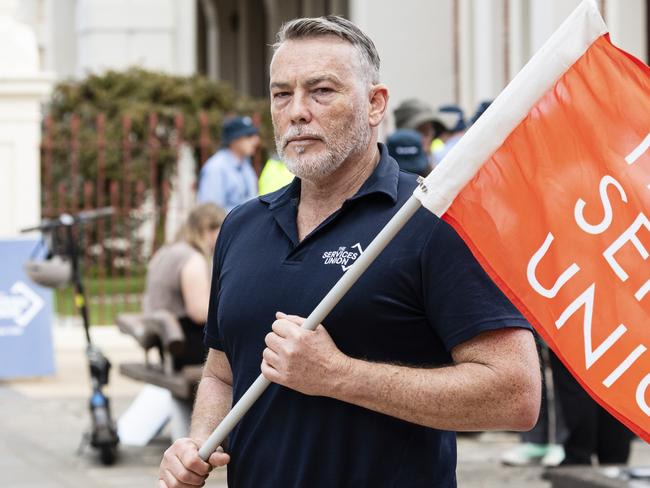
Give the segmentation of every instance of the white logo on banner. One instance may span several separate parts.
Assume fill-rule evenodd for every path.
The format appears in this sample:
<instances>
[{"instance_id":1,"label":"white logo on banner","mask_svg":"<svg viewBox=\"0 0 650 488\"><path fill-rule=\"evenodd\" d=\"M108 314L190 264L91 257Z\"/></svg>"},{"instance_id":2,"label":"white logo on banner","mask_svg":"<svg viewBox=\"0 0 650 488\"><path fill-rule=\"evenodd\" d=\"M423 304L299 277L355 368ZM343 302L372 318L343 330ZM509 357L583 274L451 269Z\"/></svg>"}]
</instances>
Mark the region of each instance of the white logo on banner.
<instances>
[{"instance_id":1,"label":"white logo on banner","mask_svg":"<svg viewBox=\"0 0 650 488\"><path fill-rule=\"evenodd\" d=\"M18 327L12 326L7 327L0 324L0 335L18 335L22 334L23 329L27 326L43 307L44 303L42 298L31 289L31 288L21 281L17 281L12 286L8 293L0 291L0 321L10 321Z\"/></svg>"}]
</instances>

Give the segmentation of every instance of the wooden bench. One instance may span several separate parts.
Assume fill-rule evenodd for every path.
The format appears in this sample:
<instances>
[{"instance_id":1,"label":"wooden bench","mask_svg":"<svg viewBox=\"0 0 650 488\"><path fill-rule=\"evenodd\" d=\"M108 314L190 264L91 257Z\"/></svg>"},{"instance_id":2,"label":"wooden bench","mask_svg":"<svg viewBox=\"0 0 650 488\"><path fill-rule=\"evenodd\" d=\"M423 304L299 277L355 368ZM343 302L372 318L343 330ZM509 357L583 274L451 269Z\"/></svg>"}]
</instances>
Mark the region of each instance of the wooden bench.
<instances>
[{"instance_id":1,"label":"wooden bench","mask_svg":"<svg viewBox=\"0 0 650 488\"><path fill-rule=\"evenodd\" d=\"M193 400L202 372L202 366L198 365L186 366L179 371L174 371L172 364L174 356L182 353L185 346L185 337L179 322L169 311L161 310L150 314L119 314L116 318L116 323L120 331L133 337L144 350L144 361L140 363L124 363L119 366L120 373L127 377L164 388L170 391L174 397L184 400ZM150 352L153 348L158 352L156 360L151 361Z\"/></svg>"}]
</instances>

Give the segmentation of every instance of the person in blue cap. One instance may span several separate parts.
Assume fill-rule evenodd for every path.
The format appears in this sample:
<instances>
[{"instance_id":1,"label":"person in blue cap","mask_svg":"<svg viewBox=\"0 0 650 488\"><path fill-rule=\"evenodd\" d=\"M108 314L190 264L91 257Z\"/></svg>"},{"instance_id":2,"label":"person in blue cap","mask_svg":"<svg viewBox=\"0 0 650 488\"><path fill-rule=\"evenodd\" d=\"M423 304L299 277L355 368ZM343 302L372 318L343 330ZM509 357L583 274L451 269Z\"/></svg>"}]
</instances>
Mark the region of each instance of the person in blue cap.
<instances>
[{"instance_id":1,"label":"person in blue cap","mask_svg":"<svg viewBox=\"0 0 650 488\"><path fill-rule=\"evenodd\" d=\"M433 151L434 167L441 162L444 157L461 138L464 134L468 126L466 124L463 110L459 107L455 105L444 105L438 108L439 113L447 114L451 122L447 124L444 131L440 136L443 144Z\"/></svg>"},{"instance_id":2,"label":"person in blue cap","mask_svg":"<svg viewBox=\"0 0 650 488\"><path fill-rule=\"evenodd\" d=\"M260 141L258 129L252 123L251 118L238 116L227 119L224 123L222 129L221 141L222 147L211 157L206 161L200 171L197 197L198 203L213 202L228 212L237 206L257 196L258 192L257 181L257 176L251 164L250 158L255 152Z\"/></svg>"},{"instance_id":3,"label":"person in blue cap","mask_svg":"<svg viewBox=\"0 0 650 488\"><path fill-rule=\"evenodd\" d=\"M393 157L397 162L401 170L422 176L426 176L430 170L427 157L422 147L421 136L417 131L409 129L398 129L387 138L387 147L389 155Z\"/></svg>"},{"instance_id":4,"label":"person in blue cap","mask_svg":"<svg viewBox=\"0 0 650 488\"><path fill-rule=\"evenodd\" d=\"M444 128L439 137L440 144L436 148L432 148L433 155L434 167L439 164L449 151L458 143L469 127L475 123L491 104L491 99L480 102L473 116L466 122L463 110L455 104L439 106L438 112L441 116L440 119L444 118L448 121L446 125L443 124Z\"/></svg>"}]
</instances>

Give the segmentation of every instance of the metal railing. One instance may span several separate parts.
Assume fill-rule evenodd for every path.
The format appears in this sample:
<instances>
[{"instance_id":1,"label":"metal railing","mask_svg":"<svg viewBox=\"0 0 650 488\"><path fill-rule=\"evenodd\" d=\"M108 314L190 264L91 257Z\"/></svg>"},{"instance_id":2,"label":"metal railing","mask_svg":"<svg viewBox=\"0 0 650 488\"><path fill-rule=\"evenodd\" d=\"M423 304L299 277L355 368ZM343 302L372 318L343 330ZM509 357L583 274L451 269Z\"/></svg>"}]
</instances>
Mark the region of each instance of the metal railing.
<instances>
[{"instance_id":1,"label":"metal railing","mask_svg":"<svg viewBox=\"0 0 650 488\"><path fill-rule=\"evenodd\" d=\"M207 113L201 112L190 122L180 114L173 115L173 130L161 134L158 114L150 113L147 118L146 135L137 137L130 116L123 115L119 130L109 130L104 113L97 116L93 127L82 127L80 115L72 114L66 122L55 122L50 116L44 120L41 147L42 217L51 218L65 212L74 213L80 210L111 205L116 210L113 216L85 228L79 236L84 253L82 263L90 308L91 324L112 323L115 315L123 311L139 310L148 259L174 232L194 203L195 186L181 184L197 177L197 167L205 162L217 148L218 128L209 126ZM62 315L75 315L72 289L60 289L56 295L56 311ZM198 124L198 136L195 141L183 138L185 122ZM259 153L253 162L259 172L262 162ZM186 179L178 173L185 170ZM259 124L259 115L253 118Z\"/></svg>"}]
</instances>

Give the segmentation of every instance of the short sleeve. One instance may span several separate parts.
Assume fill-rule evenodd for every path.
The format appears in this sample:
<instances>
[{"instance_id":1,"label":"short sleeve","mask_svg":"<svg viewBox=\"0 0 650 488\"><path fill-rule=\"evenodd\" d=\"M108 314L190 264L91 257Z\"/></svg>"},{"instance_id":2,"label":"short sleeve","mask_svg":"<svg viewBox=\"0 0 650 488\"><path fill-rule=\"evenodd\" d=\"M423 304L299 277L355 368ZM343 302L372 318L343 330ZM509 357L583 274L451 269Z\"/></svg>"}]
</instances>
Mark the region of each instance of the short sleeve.
<instances>
[{"instance_id":1,"label":"short sleeve","mask_svg":"<svg viewBox=\"0 0 650 488\"><path fill-rule=\"evenodd\" d=\"M228 226L229 215L227 215L222 225L216 244L213 260L213 266L211 280L208 315L205 330L204 343L207 347L219 350L224 352L224 344L220 332L218 316L220 289L220 278L224 254L226 245L225 244L228 239Z\"/></svg>"},{"instance_id":2,"label":"short sleeve","mask_svg":"<svg viewBox=\"0 0 650 488\"><path fill-rule=\"evenodd\" d=\"M488 276L476 260L466 245L450 225L443 220L439 220L432 230L422 250L421 259L424 298L427 317L436 334L440 337L448 351L457 345L487 331L512 327L532 329L521 314Z\"/></svg>"}]
</instances>

